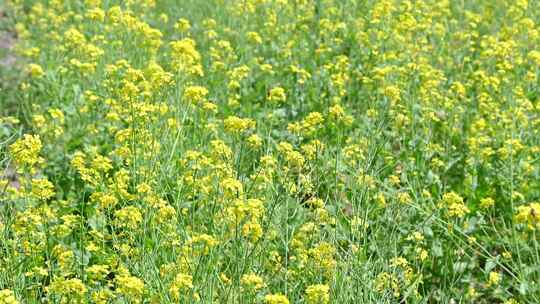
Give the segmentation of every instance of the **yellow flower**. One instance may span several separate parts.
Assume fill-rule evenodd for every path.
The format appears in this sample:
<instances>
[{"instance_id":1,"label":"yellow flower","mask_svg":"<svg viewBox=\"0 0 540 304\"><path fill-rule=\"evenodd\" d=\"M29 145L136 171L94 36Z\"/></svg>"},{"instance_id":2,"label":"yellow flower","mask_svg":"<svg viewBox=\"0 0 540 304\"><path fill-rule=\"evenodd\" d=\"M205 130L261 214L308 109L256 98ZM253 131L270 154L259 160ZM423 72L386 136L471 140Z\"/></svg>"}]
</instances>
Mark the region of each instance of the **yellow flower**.
<instances>
[{"instance_id":1,"label":"yellow flower","mask_svg":"<svg viewBox=\"0 0 540 304\"><path fill-rule=\"evenodd\" d=\"M118 199L113 195L109 193L95 192L90 197L92 202L96 202L98 203L100 208L104 209L108 209L117 205L118 201Z\"/></svg>"},{"instance_id":2,"label":"yellow flower","mask_svg":"<svg viewBox=\"0 0 540 304\"><path fill-rule=\"evenodd\" d=\"M486 285L495 287L494 286L498 285L501 280L501 274L497 272L491 271L489 274L488 283Z\"/></svg>"},{"instance_id":3,"label":"yellow flower","mask_svg":"<svg viewBox=\"0 0 540 304\"><path fill-rule=\"evenodd\" d=\"M471 299L477 298L478 297L478 293L475 289L474 287L470 286L467 291L467 296Z\"/></svg>"},{"instance_id":4,"label":"yellow flower","mask_svg":"<svg viewBox=\"0 0 540 304\"><path fill-rule=\"evenodd\" d=\"M101 0L85 0L84 3L87 6L91 8L93 7L97 7L101 5Z\"/></svg>"},{"instance_id":5,"label":"yellow flower","mask_svg":"<svg viewBox=\"0 0 540 304\"><path fill-rule=\"evenodd\" d=\"M204 74L200 63L201 57L200 53L196 49L196 45L195 41L189 38L188 38L177 41L170 42L171 48L172 66L181 72L187 72L194 75L203 76Z\"/></svg>"},{"instance_id":6,"label":"yellow flower","mask_svg":"<svg viewBox=\"0 0 540 304\"><path fill-rule=\"evenodd\" d=\"M241 281L242 286L246 289L255 291L265 287L264 280L259 276L255 274L251 273L252 274L246 274L242 276Z\"/></svg>"},{"instance_id":7,"label":"yellow flower","mask_svg":"<svg viewBox=\"0 0 540 304\"><path fill-rule=\"evenodd\" d=\"M99 22L103 22L105 17L105 13L102 9L98 8L92 8L87 11L86 16L88 19Z\"/></svg>"},{"instance_id":8,"label":"yellow flower","mask_svg":"<svg viewBox=\"0 0 540 304\"><path fill-rule=\"evenodd\" d=\"M284 89L280 87L273 87L269 92L267 99L272 102L282 102L286 101L287 97Z\"/></svg>"},{"instance_id":9,"label":"yellow flower","mask_svg":"<svg viewBox=\"0 0 540 304\"><path fill-rule=\"evenodd\" d=\"M48 180L45 178L42 178L38 179L32 179L32 188L31 192L34 197L40 200L46 200L54 196L55 192L53 184Z\"/></svg>"},{"instance_id":10,"label":"yellow flower","mask_svg":"<svg viewBox=\"0 0 540 304\"><path fill-rule=\"evenodd\" d=\"M407 237L407 240L415 241L420 242L424 240L424 236L420 232L416 231Z\"/></svg>"},{"instance_id":11,"label":"yellow flower","mask_svg":"<svg viewBox=\"0 0 540 304\"><path fill-rule=\"evenodd\" d=\"M110 171L112 168L112 161L108 158L104 156L100 155L96 155L92 161L91 166L94 169L99 171L106 172Z\"/></svg>"},{"instance_id":12,"label":"yellow flower","mask_svg":"<svg viewBox=\"0 0 540 304\"><path fill-rule=\"evenodd\" d=\"M465 205L462 197L458 195L458 194L454 192L444 193L441 203L448 208L448 215L451 217L455 217L460 218L464 216L470 212L466 205L465 207Z\"/></svg>"},{"instance_id":13,"label":"yellow flower","mask_svg":"<svg viewBox=\"0 0 540 304\"><path fill-rule=\"evenodd\" d=\"M114 292L109 289L102 289L92 292L91 298L93 302L93 303L100 304L104 304L111 303L112 301L115 297Z\"/></svg>"},{"instance_id":14,"label":"yellow flower","mask_svg":"<svg viewBox=\"0 0 540 304\"><path fill-rule=\"evenodd\" d=\"M210 249L218 245L219 243L215 238L210 235L206 234L202 234L191 237L187 244L193 248L194 249L196 249L195 253L200 254L206 255L209 253Z\"/></svg>"},{"instance_id":15,"label":"yellow flower","mask_svg":"<svg viewBox=\"0 0 540 304\"><path fill-rule=\"evenodd\" d=\"M127 206L115 212L115 217L118 227L126 227L132 229L137 228L142 221L142 215L140 211L137 207L133 206Z\"/></svg>"},{"instance_id":16,"label":"yellow flower","mask_svg":"<svg viewBox=\"0 0 540 304\"><path fill-rule=\"evenodd\" d=\"M73 48L80 46L84 44L85 44L86 40L85 36L79 31L73 27L64 32L64 42L68 47Z\"/></svg>"},{"instance_id":17,"label":"yellow flower","mask_svg":"<svg viewBox=\"0 0 540 304\"><path fill-rule=\"evenodd\" d=\"M329 286L325 284L316 284L318 285L313 285L309 286L306 290L306 303L309 304L328 304L330 299L329 292Z\"/></svg>"},{"instance_id":18,"label":"yellow flower","mask_svg":"<svg viewBox=\"0 0 540 304\"><path fill-rule=\"evenodd\" d=\"M25 134L22 139L18 140L10 146L10 150L11 154L14 159L16 164L22 169L24 167L32 167L37 164L41 163L43 160L39 155L42 145L39 135L33 135Z\"/></svg>"},{"instance_id":19,"label":"yellow flower","mask_svg":"<svg viewBox=\"0 0 540 304\"><path fill-rule=\"evenodd\" d=\"M232 155L232 151L229 146L228 146L221 140L214 140L210 142L212 149L213 156L221 158L230 159Z\"/></svg>"},{"instance_id":20,"label":"yellow flower","mask_svg":"<svg viewBox=\"0 0 540 304\"><path fill-rule=\"evenodd\" d=\"M264 299L266 304L289 304L289 301L285 295L281 294L269 294L264 297Z\"/></svg>"},{"instance_id":21,"label":"yellow flower","mask_svg":"<svg viewBox=\"0 0 540 304\"><path fill-rule=\"evenodd\" d=\"M51 109L48 110L48 111L50 115L53 119L59 121L57 122L61 124L64 123L64 115L62 111L63 110L53 108Z\"/></svg>"},{"instance_id":22,"label":"yellow flower","mask_svg":"<svg viewBox=\"0 0 540 304\"><path fill-rule=\"evenodd\" d=\"M249 130L254 128L256 123L253 119L245 118L244 119L234 116L230 116L224 120L224 128L226 132L233 134L238 134L243 133Z\"/></svg>"},{"instance_id":23,"label":"yellow flower","mask_svg":"<svg viewBox=\"0 0 540 304\"><path fill-rule=\"evenodd\" d=\"M89 278L96 281L100 281L105 279L105 278L109 273L109 266L107 265L98 265L96 264L86 268L86 272Z\"/></svg>"},{"instance_id":24,"label":"yellow flower","mask_svg":"<svg viewBox=\"0 0 540 304\"><path fill-rule=\"evenodd\" d=\"M18 118L11 116L6 116L4 117L0 117L0 124L10 124L15 125L20 123L20 120Z\"/></svg>"},{"instance_id":25,"label":"yellow flower","mask_svg":"<svg viewBox=\"0 0 540 304\"><path fill-rule=\"evenodd\" d=\"M331 244L327 242L321 242L313 248L309 249L308 254L312 259L315 266L321 274L329 278L333 275L337 267L337 263L334 257L336 253L336 248Z\"/></svg>"},{"instance_id":26,"label":"yellow flower","mask_svg":"<svg viewBox=\"0 0 540 304\"><path fill-rule=\"evenodd\" d=\"M247 142L251 148L256 149L260 148L262 146L263 142L263 141L260 136L257 135L257 134L253 134L247 138Z\"/></svg>"},{"instance_id":27,"label":"yellow flower","mask_svg":"<svg viewBox=\"0 0 540 304\"><path fill-rule=\"evenodd\" d=\"M528 205L519 206L517 209L517 213L515 217L517 223L521 223L526 224L529 229L536 229L540 228L540 203L532 203Z\"/></svg>"},{"instance_id":28,"label":"yellow flower","mask_svg":"<svg viewBox=\"0 0 540 304\"><path fill-rule=\"evenodd\" d=\"M416 251L417 253L417 257L421 260L419 261L424 261L428 256L429 255L427 250L422 248L417 248Z\"/></svg>"},{"instance_id":29,"label":"yellow flower","mask_svg":"<svg viewBox=\"0 0 540 304\"><path fill-rule=\"evenodd\" d=\"M324 119L321 113L317 112L311 112L302 120L301 124L301 128L304 133L308 135L316 131L316 130L324 121Z\"/></svg>"},{"instance_id":30,"label":"yellow flower","mask_svg":"<svg viewBox=\"0 0 540 304\"><path fill-rule=\"evenodd\" d=\"M335 122L341 122L345 124L346 125L351 125L354 119L351 115L347 115L341 105L337 104L335 105L330 107L329 110L328 114L331 120Z\"/></svg>"},{"instance_id":31,"label":"yellow flower","mask_svg":"<svg viewBox=\"0 0 540 304\"><path fill-rule=\"evenodd\" d=\"M302 154L297 151L294 151L292 146L290 143L284 142L280 142L277 148L279 152L281 152L284 156L286 161L291 165L295 167L299 168L303 166L305 162L305 159Z\"/></svg>"},{"instance_id":32,"label":"yellow flower","mask_svg":"<svg viewBox=\"0 0 540 304\"><path fill-rule=\"evenodd\" d=\"M250 242L254 243L255 242L259 240L263 233L262 227L261 226L258 222L254 221L251 221L247 223L242 227L242 233L244 237L249 238Z\"/></svg>"},{"instance_id":33,"label":"yellow flower","mask_svg":"<svg viewBox=\"0 0 540 304\"><path fill-rule=\"evenodd\" d=\"M534 50L530 52L529 53L527 56L528 59L536 65L540 66L540 52L535 50Z\"/></svg>"},{"instance_id":34,"label":"yellow flower","mask_svg":"<svg viewBox=\"0 0 540 304\"><path fill-rule=\"evenodd\" d=\"M187 32L191 27L190 23L187 19L181 18L180 18L175 25L174 28L181 32Z\"/></svg>"},{"instance_id":35,"label":"yellow flower","mask_svg":"<svg viewBox=\"0 0 540 304\"><path fill-rule=\"evenodd\" d=\"M410 197L409 193L405 192L399 192L397 195L397 199L399 203L404 204L410 204L412 202L412 198Z\"/></svg>"},{"instance_id":36,"label":"yellow flower","mask_svg":"<svg viewBox=\"0 0 540 304\"><path fill-rule=\"evenodd\" d=\"M190 290L194 287L192 281L192 276L186 274L181 273L177 274L169 290L169 291L174 299L180 299L182 294L181 295L181 291L184 294L189 294L189 290Z\"/></svg>"},{"instance_id":37,"label":"yellow flower","mask_svg":"<svg viewBox=\"0 0 540 304\"><path fill-rule=\"evenodd\" d=\"M384 88L384 95L392 102L399 102L401 98L400 96L401 94L399 87L395 86L386 86L388 87Z\"/></svg>"},{"instance_id":38,"label":"yellow flower","mask_svg":"<svg viewBox=\"0 0 540 304\"><path fill-rule=\"evenodd\" d=\"M40 65L36 64L29 64L28 67L28 73L29 73L31 77L38 78L44 77L45 73Z\"/></svg>"},{"instance_id":39,"label":"yellow flower","mask_svg":"<svg viewBox=\"0 0 540 304\"><path fill-rule=\"evenodd\" d=\"M49 292L59 295L66 298L77 299L77 300L82 299L85 295L87 291L87 287L85 285L81 280L77 278L71 279L58 279L52 282L49 287ZM75 300L74 303L78 303Z\"/></svg>"},{"instance_id":40,"label":"yellow flower","mask_svg":"<svg viewBox=\"0 0 540 304\"><path fill-rule=\"evenodd\" d=\"M0 304L18 304L19 302L16 298L13 292L14 291L12 291L8 289L2 289L4 290L0 290Z\"/></svg>"},{"instance_id":41,"label":"yellow flower","mask_svg":"<svg viewBox=\"0 0 540 304\"><path fill-rule=\"evenodd\" d=\"M487 197L489 198L484 198L480 200L480 205L481 207L486 209L494 206L495 202L494 199Z\"/></svg>"},{"instance_id":42,"label":"yellow flower","mask_svg":"<svg viewBox=\"0 0 540 304\"><path fill-rule=\"evenodd\" d=\"M116 283L117 289L119 294L123 295L127 299L137 303L139 303L141 299L144 292L144 286L145 288L144 282L140 279L136 277L132 276L128 274L123 274L116 277Z\"/></svg>"},{"instance_id":43,"label":"yellow flower","mask_svg":"<svg viewBox=\"0 0 540 304\"><path fill-rule=\"evenodd\" d=\"M379 273L379 274L375 280L375 290L380 293L384 293L386 290L391 291L394 297L399 297L400 293L400 289L399 282L397 277L394 273L382 272L383 273Z\"/></svg>"},{"instance_id":44,"label":"yellow flower","mask_svg":"<svg viewBox=\"0 0 540 304\"><path fill-rule=\"evenodd\" d=\"M321 199L316 197L311 197L306 201L306 205L314 209L318 208L322 208L325 206L325 202Z\"/></svg>"},{"instance_id":45,"label":"yellow flower","mask_svg":"<svg viewBox=\"0 0 540 304\"><path fill-rule=\"evenodd\" d=\"M207 95L208 95L208 91L205 87L199 86L188 86L184 91L183 96L184 100L190 103L195 104L201 103L205 100Z\"/></svg>"},{"instance_id":46,"label":"yellow flower","mask_svg":"<svg viewBox=\"0 0 540 304\"><path fill-rule=\"evenodd\" d=\"M167 14L163 13L159 15L159 20L164 23L167 23L169 20L169 18Z\"/></svg>"},{"instance_id":47,"label":"yellow flower","mask_svg":"<svg viewBox=\"0 0 540 304\"><path fill-rule=\"evenodd\" d=\"M260 44L262 43L262 39L258 33L256 32L248 32L247 35L248 40L253 43L256 44Z\"/></svg>"},{"instance_id":48,"label":"yellow flower","mask_svg":"<svg viewBox=\"0 0 540 304\"><path fill-rule=\"evenodd\" d=\"M156 219L157 223L161 224L166 223L175 223L177 218L176 215L177 213L173 206L168 205L164 205L158 208L157 215Z\"/></svg>"},{"instance_id":49,"label":"yellow flower","mask_svg":"<svg viewBox=\"0 0 540 304\"><path fill-rule=\"evenodd\" d=\"M230 284L231 282L230 277L229 279L225 273L220 273L220 279L223 284Z\"/></svg>"}]
</instances>

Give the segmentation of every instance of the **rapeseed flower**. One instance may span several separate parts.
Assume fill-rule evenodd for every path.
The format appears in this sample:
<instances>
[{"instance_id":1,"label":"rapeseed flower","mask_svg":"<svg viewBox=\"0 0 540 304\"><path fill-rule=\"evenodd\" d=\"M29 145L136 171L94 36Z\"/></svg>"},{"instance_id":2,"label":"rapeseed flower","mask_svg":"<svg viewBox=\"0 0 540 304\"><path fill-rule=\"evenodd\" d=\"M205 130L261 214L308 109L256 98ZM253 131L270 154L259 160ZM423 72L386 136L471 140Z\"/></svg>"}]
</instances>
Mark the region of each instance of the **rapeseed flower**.
<instances>
[{"instance_id":1,"label":"rapeseed flower","mask_svg":"<svg viewBox=\"0 0 540 304\"><path fill-rule=\"evenodd\" d=\"M329 290L329 286L325 284L315 284L317 285L312 285L307 287L306 292L306 303L313 304L328 304L330 300Z\"/></svg>"},{"instance_id":2,"label":"rapeseed flower","mask_svg":"<svg viewBox=\"0 0 540 304\"><path fill-rule=\"evenodd\" d=\"M264 300L266 304L288 304L290 303L286 296L281 294L269 294L264 297Z\"/></svg>"}]
</instances>

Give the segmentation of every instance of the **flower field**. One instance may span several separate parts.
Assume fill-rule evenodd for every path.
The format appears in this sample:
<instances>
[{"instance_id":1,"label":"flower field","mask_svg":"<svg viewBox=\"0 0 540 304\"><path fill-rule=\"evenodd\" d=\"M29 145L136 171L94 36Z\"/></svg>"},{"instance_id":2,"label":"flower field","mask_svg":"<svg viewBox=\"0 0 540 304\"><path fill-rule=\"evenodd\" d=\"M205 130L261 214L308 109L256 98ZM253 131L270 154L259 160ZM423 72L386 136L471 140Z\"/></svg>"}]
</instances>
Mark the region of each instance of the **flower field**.
<instances>
[{"instance_id":1,"label":"flower field","mask_svg":"<svg viewBox=\"0 0 540 304\"><path fill-rule=\"evenodd\" d=\"M472 0L9 0L0 5L0 35L11 38L0 40L0 304L27 303L141 303L298 304L363 303L540 303L540 157L540 1Z\"/></svg>"}]
</instances>

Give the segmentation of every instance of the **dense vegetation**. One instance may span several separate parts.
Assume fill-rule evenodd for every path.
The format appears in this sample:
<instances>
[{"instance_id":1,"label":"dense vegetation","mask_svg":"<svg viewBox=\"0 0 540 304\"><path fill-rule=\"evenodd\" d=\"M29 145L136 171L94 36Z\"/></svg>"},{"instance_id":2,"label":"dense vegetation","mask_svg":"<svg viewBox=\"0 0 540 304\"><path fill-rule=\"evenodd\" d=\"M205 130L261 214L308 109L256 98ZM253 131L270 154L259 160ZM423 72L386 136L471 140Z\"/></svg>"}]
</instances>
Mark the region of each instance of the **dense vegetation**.
<instances>
[{"instance_id":1,"label":"dense vegetation","mask_svg":"<svg viewBox=\"0 0 540 304\"><path fill-rule=\"evenodd\" d=\"M5 4L1 27L14 37L15 47L0 50L0 108L0 303L307 303L540 303L540 257L536 232L540 227L540 79L540 1L373 0L12 0Z\"/></svg>"}]
</instances>

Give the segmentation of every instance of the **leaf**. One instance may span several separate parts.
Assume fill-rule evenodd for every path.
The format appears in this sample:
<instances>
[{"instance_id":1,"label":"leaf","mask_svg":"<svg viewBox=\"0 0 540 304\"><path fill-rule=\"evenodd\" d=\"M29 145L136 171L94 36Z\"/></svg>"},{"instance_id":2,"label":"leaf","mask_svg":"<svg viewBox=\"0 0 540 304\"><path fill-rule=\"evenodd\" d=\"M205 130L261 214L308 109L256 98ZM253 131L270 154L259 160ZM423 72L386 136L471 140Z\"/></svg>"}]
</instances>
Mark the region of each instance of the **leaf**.
<instances>
[{"instance_id":1,"label":"leaf","mask_svg":"<svg viewBox=\"0 0 540 304\"><path fill-rule=\"evenodd\" d=\"M442 257L443 255L443 250L440 242L439 241L435 241L432 247L432 253L434 257Z\"/></svg>"},{"instance_id":2,"label":"leaf","mask_svg":"<svg viewBox=\"0 0 540 304\"><path fill-rule=\"evenodd\" d=\"M489 272L493 270L496 267L497 263L494 259L488 259L484 267L485 272Z\"/></svg>"},{"instance_id":3,"label":"leaf","mask_svg":"<svg viewBox=\"0 0 540 304\"><path fill-rule=\"evenodd\" d=\"M453 266L453 270L458 273L463 273L467 268L467 263L465 262L455 262Z\"/></svg>"},{"instance_id":4,"label":"leaf","mask_svg":"<svg viewBox=\"0 0 540 304\"><path fill-rule=\"evenodd\" d=\"M522 295L526 295L528 292L529 288L529 284L526 282L522 282L519 287L519 293Z\"/></svg>"}]
</instances>

